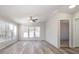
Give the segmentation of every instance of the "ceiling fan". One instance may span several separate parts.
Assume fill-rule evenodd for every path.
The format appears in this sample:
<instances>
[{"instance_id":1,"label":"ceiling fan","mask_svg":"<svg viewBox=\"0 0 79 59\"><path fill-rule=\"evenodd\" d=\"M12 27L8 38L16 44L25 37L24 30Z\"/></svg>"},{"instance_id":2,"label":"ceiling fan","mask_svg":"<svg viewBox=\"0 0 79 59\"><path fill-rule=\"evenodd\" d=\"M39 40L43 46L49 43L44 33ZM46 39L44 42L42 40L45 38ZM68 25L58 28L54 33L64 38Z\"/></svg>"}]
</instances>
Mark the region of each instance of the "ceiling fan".
<instances>
[{"instance_id":1,"label":"ceiling fan","mask_svg":"<svg viewBox=\"0 0 79 59\"><path fill-rule=\"evenodd\" d=\"M34 23L39 23L38 19L37 18L33 18L33 16L31 16L30 15L29 20Z\"/></svg>"}]
</instances>

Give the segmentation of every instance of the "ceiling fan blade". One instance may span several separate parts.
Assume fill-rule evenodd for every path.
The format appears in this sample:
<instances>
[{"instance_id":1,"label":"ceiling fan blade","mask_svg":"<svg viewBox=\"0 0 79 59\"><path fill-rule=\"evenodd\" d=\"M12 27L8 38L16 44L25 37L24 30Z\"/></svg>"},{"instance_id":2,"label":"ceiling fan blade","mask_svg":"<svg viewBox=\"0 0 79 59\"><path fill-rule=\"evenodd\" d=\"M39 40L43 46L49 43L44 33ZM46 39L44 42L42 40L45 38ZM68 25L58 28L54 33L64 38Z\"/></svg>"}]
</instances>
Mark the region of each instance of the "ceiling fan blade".
<instances>
[{"instance_id":1,"label":"ceiling fan blade","mask_svg":"<svg viewBox=\"0 0 79 59\"><path fill-rule=\"evenodd\" d=\"M32 16L30 16L29 19L30 20L35 23L40 23L37 21L39 20L35 18L34 20Z\"/></svg>"},{"instance_id":2,"label":"ceiling fan blade","mask_svg":"<svg viewBox=\"0 0 79 59\"><path fill-rule=\"evenodd\" d=\"M32 19L33 22L35 22L39 19Z\"/></svg>"},{"instance_id":3,"label":"ceiling fan blade","mask_svg":"<svg viewBox=\"0 0 79 59\"><path fill-rule=\"evenodd\" d=\"M35 19L33 20L37 20L39 19Z\"/></svg>"}]
</instances>

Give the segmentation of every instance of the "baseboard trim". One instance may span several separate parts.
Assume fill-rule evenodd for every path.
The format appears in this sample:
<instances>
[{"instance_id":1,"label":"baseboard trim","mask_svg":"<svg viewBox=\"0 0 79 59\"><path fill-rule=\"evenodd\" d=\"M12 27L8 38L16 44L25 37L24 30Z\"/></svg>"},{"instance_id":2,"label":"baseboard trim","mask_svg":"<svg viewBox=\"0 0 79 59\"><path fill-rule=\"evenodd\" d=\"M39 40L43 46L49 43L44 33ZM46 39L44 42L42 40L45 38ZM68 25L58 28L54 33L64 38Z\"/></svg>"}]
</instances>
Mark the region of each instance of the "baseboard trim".
<instances>
[{"instance_id":1,"label":"baseboard trim","mask_svg":"<svg viewBox=\"0 0 79 59\"><path fill-rule=\"evenodd\" d=\"M21 41L45 41L43 40L18 40Z\"/></svg>"},{"instance_id":2,"label":"baseboard trim","mask_svg":"<svg viewBox=\"0 0 79 59\"><path fill-rule=\"evenodd\" d=\"M52 47L58 51L60 52L58 53L56 54L61 54L59 53L63 54L63 52L58 48L54 46L50 43L48 41L44 40L51 49L52 51L52 48L50 47Z\"/></svg>"}]
</instances>

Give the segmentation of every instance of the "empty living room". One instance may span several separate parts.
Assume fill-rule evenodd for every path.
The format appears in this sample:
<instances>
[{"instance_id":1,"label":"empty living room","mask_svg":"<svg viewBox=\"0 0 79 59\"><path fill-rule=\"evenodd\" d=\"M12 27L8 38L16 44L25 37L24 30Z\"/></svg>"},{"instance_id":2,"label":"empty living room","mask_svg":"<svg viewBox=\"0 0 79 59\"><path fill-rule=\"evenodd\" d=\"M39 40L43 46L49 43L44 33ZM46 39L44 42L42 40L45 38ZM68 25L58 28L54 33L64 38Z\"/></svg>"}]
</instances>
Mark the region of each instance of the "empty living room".
<instances>
[{"instance_id":1,"label":"empty living room","mask_svg":"<svg viewBox=\"0 0 79 59\"><path fill-rule=\"evenodd\" d=\"M0 5L0 54L78 54L79 52L79 35L78 37L79 33L79 6L77 5Z\"/></svg>"}]
</instances>

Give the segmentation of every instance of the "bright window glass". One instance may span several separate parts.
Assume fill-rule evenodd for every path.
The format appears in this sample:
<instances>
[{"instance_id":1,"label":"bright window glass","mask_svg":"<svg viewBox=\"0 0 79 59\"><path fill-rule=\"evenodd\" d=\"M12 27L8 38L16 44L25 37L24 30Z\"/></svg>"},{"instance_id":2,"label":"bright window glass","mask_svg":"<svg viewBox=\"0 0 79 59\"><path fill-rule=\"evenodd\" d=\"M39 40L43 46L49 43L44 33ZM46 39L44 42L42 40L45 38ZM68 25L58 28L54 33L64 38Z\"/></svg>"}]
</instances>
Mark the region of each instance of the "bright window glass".
<instances>
[{"instance_id":1,"label":"bright window glass","mask_svg":"<svg viewBox=\"0 0 79 59\"><path fill-rule=\"evenodd\" d=\"M35 37L40 37L40 27L35 27Z\"/></svg>"},{"instance_id":2,"label":"bright window glass","mask_svg":"<svg viewBox=\"0 0 79 59\"><path fill-rule=\"evenodd\" d=\"M29 37L32 38L34 37L34 27L29 27Z\"/></svg>"},{"instance_id":3,"label":"bright window glass","mask_svg":"<svg viewBox=\"0 0 79 59\"><path fill-rule=\"evenodd\" d=\"M14 39L12 38L16 36L16 32L17 28L15 25L4 21L0 21L0 38L5 39Z\"/></svg>"},{"instance_id":4,"label":"bright window glass","mask_svg":"<svg viewBox=\"0 0 79 59\"><path fill-rule=\"evenodd\" d=\"M36 27L28 27L24 28L25 30L23 34L23 37L26 38L31 38L40 37L40 27L38 26Z\"/></svg>"},{"instance_id":5,"label":"bright window glass","mask_svg":"<svg viewBox=\"0 0 79 59\"><path fill-rule=\"evenodd\" d=\"M28 27L23 28L25 29L23 37L24 35L24 38L28 38Z\"/></svg>"},{"instance_id":6,"label":"bright window glass","mask_svg":"<svg viewBox=\"0 0 79 59\"><path fill-rule=\"evenodd\" d=\"M17 28L18 27L14 26L14 34L16 37L17 33Z\"/></svg>"},{"instance_id":7,"label":"bright window glass","mask_svg":"<svg viewBox=\"0 0 79 59\"><path fill-rule=\"evenodd\" d=\"M28 38L28 33L26 32L24 32L24 38Z\"/></svg>"}]
</instances>

